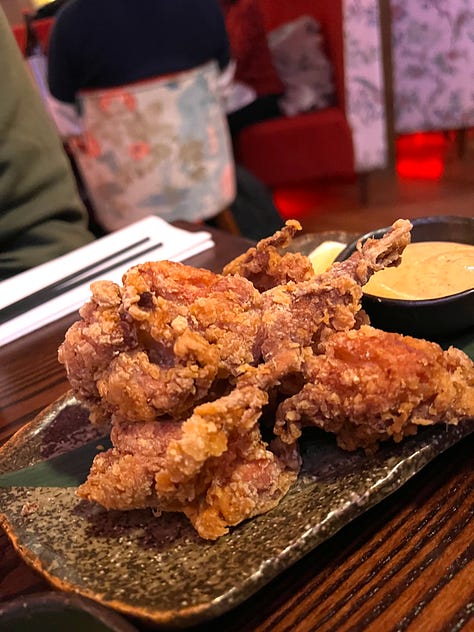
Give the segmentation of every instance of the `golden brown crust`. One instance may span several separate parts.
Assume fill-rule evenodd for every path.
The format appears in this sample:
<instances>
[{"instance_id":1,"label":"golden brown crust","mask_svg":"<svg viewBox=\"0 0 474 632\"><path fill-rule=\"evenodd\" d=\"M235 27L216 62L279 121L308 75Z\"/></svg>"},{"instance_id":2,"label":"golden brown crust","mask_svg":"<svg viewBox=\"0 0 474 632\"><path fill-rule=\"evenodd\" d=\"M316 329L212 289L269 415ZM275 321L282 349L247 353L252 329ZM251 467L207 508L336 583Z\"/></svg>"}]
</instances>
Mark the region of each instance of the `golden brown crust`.
<instances>
[{"instance_id":1,"label":"golden brown crust","mask_svg":"<svg viewBox=\"0 0 474 632\"><path fill-rule=\"evenodd\" d=\"M298 282L310 279L315 275L311 263L308 258L298 253L284 252L284 248L290 243L295 233L301 229L300 223L295 220L288 220L282 229L266 239L261 240L256 246L251 248L224 267L223 275L238 275L249 279L258 290L262 292L273 287L293 281Z\"/></svg>"},{"instance_id":2,"label":"golden brown crust","mask_svg":"<svg viewBox=\"0 0 474 632\"><path fill-rule=\"evenodd\" d=\"M374 451L378 443L391 438L397 442L407 435L416 434L417 427L437 423L455 423L463 417L474 416L474 365L465 354L454 348L444 351L437 344L394 333L387 333L365 325L358 330L336 333L321 345L320 354L309 358L304 367L306 383L299 393L283 402L278 410L275 430L286 442L293 443L300 434L302 427L314 425L336 434L339 446L347 450L364 449L368 452Z\"/></svg>"}]
</instances>

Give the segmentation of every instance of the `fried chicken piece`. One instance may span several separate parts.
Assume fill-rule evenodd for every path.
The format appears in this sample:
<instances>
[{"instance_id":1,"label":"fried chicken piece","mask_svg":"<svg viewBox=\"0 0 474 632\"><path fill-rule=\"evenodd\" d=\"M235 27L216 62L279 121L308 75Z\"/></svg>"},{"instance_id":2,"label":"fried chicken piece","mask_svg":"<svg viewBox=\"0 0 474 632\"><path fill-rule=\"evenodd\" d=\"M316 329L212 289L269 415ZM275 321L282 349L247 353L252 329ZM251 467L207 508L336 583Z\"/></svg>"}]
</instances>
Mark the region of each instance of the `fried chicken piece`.
<instances>
[{"instance_id":1,"label":"fried chicken piece","mask_svg":"<svg viewBox=\"0 0 474 632\"><path fill-rule=\"evenodd\" d=\"M159 420L161 421L124 423L112 421L111 438L114 447L105 452L100 453L95 457L87 479L76 491L80 497L97 502L107 509L129 510L157 506L157 498L154 482L155 475L163 466L168 445L180 436L182 423L175 420Z\"/></svg>"},{"instance_id":2,"label":"fried chicken piece","mask_svg":"<svg viewBox=\"0 0 474 632\"><path fill-rule=\"evenodd\" d=\"M273 287L292 281L298 282L310 279L315 275L310 260L305 256L299 253L282 253L282 249L288 246L296 232L301 230L301 225L295 220L288 220L283 228L270 237L262 240L254 247L232 261L224 267L223 275L238 275L249 279L258 290L262 292Z\"/></svg>"},{"instance_id":3,"label":"fried chicken piece","mask_svg":"<svg viewBox=\"0 0 474 632\"><path fill-rule=\"evenodd\" d=\"M394 333L387 333L368 326L364 326L357 330L336 333L321 344L320 354L309 358L303 370L306 383L299 393L283 402L277 412L275 433L290 445L299 437L303 426L317 426L336 435L339 446L347 450L362 448L372 453L380 442L391 438L398 443L404 436L416 434L417 427L440 423L457 424L460 419L474 415L474 364L463 352L452 347L444 352L438 344Z\"/></svg>"},{"instance_id":4,"label":"fried chicken piece","mask_svg":"<svg viewBox=\"0 0 474 632\"><path fill-rule=\"evenodd\" d=\"M82 319L70 328L58 354L59 360L65 365L70 383L76 396L88 406L94 423L100 423L114 415L125 421L148 421L166 414L181 418L223 381L240 373L242 365L258 363L259 351L256 341L261 321L261 296L248 280L242 277L227 277L181 264L164 261L136 266L124 275L122 287L110 282L92 283L92 298L80 311Z\"/></svg>"},{"instance_id":5,"label":"fried chicken piece","mask_svg":"<svg viewBox=\"0 0 474 632\"><path fill-rule=\"evenodd\" d=\"M258 432L255 427L248 435L239 436L238 440L229 444L229 448L215 466L208 465L207 474L211 481L205 493L191 502L174 508L185 513L202 538L215 539L229 532L229 527L239 525L242 521L266 512L278 505L296 479L301 465L301 459L296 445L287 446L275 439L269 446L257 440Z\"/></svg>"},{"instance_id":6,"label":"fried chicken piece","mask_svg":"<svg viewBox=\"0 0 474 632\"><path fill-rule=\"evenodd\" d=\"M335 262L323 276L328 275L333 278L340 276L348 276L352 278L361 286L365 285L374 273L387 267L400 266L402 253L411 240L412 223L408 220L400 219L395 222L381 238L369 238L363 243L359 240L356 251L347 260L340 262Z\"/></svg>"},{"instance_id":7,"label":"fried chicken piece","mask_svg":"<svg viewBox=\"0 0 474 632\"><path fill-rule=\"evenodd\" d=\"M165 466L157 477L157 488L164 494L179 495L182 499L190 497L191 493L185 484L192 480L207 461L221 456L227 449L227 442L230 435L246 435L256 426L263 407L268 401L267 393L255 386L247 386L243 388L236 388L227 395L215 401L203 403L195 408L192 415L183 424L181 437L170 444L167 450Z\"/></svg>"},{"instance_id":8,"label":"fried chicken piece","mask_svg":"<svg viewBox=\"0 0 474 632\"><path fill-rule=\"evenodd\" d=\"M359 243L357 251L346 261L334 264L328 271L300 283L289 283L272 288L263 294L262 314L262 357L265 362L273 361L282 366L298 364L296 357L305 347L316 349L319 342L335 331L349 330L368 322L368 317L361 309L362 287L373 273L385 267L399 265L402 252L410 240L411 223L407 220L398 220L388 232L380 239L369 239L363 245Z\"/></svg>"},{"instance_id":9,"label":"fried chicken piece","mask_svg":"<svg viewBox=\"0 0 474 632\"><path fill-rule=\"evenodd\" d=\"M296 446L286 446L276 438L269 447L262 439L258 423L262 407L267 402L267 394L257 388L246 387L216 401L198 406L191 417L184 422L162 421L127 424L114 422L111 437L114 448L96 457L87 480L78 490L79 496L99 503L109 509L125 510L149 506L159 511L183 511L203 538L214 539L228 532L228 527L273 508L286 493L296 477L300 466L300 459Z\"/></svg>"},{"instance_id":10,"label":"fried chicken piece","mask_svg":"<svg viewBox=\"0 0 474 632\"><path fill-rule=\"evenodd\" d=\"M264 293L262 309L262 357L265 362L274 362L281 366L281 372L297 369L298 362L295 355L300 356L303 349L316 347L322 337L334 332L353 328L358 322L357 315L361 309L362 290L353 279L346 277L337 277L329 281L317 277L311 281L277 287Z\"/></svg>"}]
</instances>

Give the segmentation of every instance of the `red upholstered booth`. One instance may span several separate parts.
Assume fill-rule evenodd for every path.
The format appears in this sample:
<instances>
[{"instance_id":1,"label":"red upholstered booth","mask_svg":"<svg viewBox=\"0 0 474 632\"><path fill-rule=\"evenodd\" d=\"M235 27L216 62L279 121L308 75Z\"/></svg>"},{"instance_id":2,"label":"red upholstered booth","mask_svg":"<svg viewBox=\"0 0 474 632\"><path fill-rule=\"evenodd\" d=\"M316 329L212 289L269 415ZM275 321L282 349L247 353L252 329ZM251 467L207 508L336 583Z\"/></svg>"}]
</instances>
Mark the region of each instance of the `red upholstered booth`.
<instances>
[{"instance_id":1,"label":"red upholstered booth","mask_svg":"<svg viewBox=\"0 0 474 632\"><path fill-rule=\"evenodd\" d=\"M342 5L341 1L311 0L259 0L267 32L302 15L311 15L321 24L327 48L326 52L333 66L337 105L325 109L299 114L293 117L281 117L249 126L242 131L236 141L235 149L237 161L253 173L269 187L285 186L315 179L334 176L354 175L354 159L352 133L345 114L344 59L344 47L342 21Z\"/></svg>"},{"instance_id":2,"label":"red upholstered booth","mask_svg":"<svg viewBox=\"0 0 474 632\"><path fill-rule=\"evenodd\" d=\"M12 26L12 30L18 45L22 54L25 54L27 37L26 26L23 24L17 24Z\"/></svg>"}]
</instances>

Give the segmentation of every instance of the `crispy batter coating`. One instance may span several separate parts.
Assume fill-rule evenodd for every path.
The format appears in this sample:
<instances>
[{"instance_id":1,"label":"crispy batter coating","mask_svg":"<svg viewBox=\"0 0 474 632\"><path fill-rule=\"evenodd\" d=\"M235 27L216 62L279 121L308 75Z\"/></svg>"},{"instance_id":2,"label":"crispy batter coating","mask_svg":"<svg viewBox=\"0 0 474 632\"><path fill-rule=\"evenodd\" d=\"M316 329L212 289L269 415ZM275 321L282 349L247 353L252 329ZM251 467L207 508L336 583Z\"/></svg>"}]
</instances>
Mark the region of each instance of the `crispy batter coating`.
<instances>
[{"instance_id":1,"label":"crispy batter coating","mask_svg":"<svg viewBox=\"0 0 474 632\"><path fill-rule=\"evenodd\" d=\"M106 452L99 453L94 460L87 481L77 489L81 497L96 501L106 508L126 510L157 506L157 497L154 486L155 473L163 467L168 446L172 440L176 440L181 435L181 422L162 419L159 423L155 421L126 423L112 422L111 439L114 447Z\"/></svg>"},{"instance_id":2,"label":"crispy batter coating","mask_svg":"<svg viewBox=\"0 0 474 632\"><path fill-rule=\"evenodd\" d=\"M411 238L410 232L412 227L409 220L398 219L392 226L386 234L381 239L370 238L363 243L358 241L356 252L343 262L336 262L329 271L324 274L332 276L349 276L362 286L366 284L373 273L387 267L400 265L403 251L410 242Z\"/></svg>"},{"instance_id":3,"label":"crispy batter coating","mask_svg":"<svg viewBox=\"0 0 474 632\"><path fill-rule=\"evenodd\" d=\"M180 264L164 261L136 266L124 275L122 287L110 282L92 283L92 298L80 311L82 319L70 328L59 350L59 359L66 367L69 381L77 396L89 406L92 422L100 423L114 415L126 421L148 421L163 415L181 417L191 411L194 405L205 399L218 383L238 374L242 364L255 364L259 358L255 343L259 329L261 296L249 281L242 277L226 277Z\"/></svg>"},{"instance_id":4,"label":"crispy batter coating","mask_svg":"<svg viewBox=\"0 0 474 632\"><path fill-rule=\"evenodd\" d=\"M273 287L292 281L298 282L310 279L315 275L311 263L307 257L297 253L284 252L283 250L291 241L296 232L302 228L299 222L295 220L288 220L283 228L270 237L262 240L255 246L225 266L223 271L223 275L238 275L249 279L258 290L262 292Z\"/></svg>"},{"instance_id":5,"label":"crispy batter coating","mask_svg":"<svg viewBox=\"0 0 474 632\"><path fill-rule=\"evenodd\" d=\"M299 437L303 426L316 426L335 434L340 447L347 450L363 448L368 452L374 451L379 442L391 438L399 443L404 436L416 434L417 427L439 423L457 423L460 418L474 416L474 364L464 353L452 347L445 352L438 344L394 333L388 333L364 325L361 329L335 333L321 345L320 354L309 358L303 369L306 383L299 393L285 400L278 408L275 431L285 442L292 443Z\"/></svg>"},{"instance_id":6,"label":"crispy batter coating","mask_svg":"<svg viewBox=\"0 0 474 632\"><path fill-rule=\"evenodd\" d=\"M143 507L151 507L159 511L183 511L203 538L214 539L226 533L229 526L268 510L278 504L296 478L300 465L300 457L296 446L286 446L277 438L268 446L262 439L258 422L262 408L268 398L266 393L253 386L233 390L227 397L198 406L191 417L183 423L172 421L121 423L114 422L111 435L114 448L96 457L87 480L77 491L81 497L98 502L108 509L126 510Z\"/></svg>"},{"instance_id":7,"label":"crispy batter coating","mask_svg":"<svg viewBox=\"0 0 474 632\"><path fill-rule=\"evenodd\" d=\"M361 309L362 287L374 272L385 267L399 264L403 250L410 241L411 224L406 220L398 220L384 238L379 240L371 239L367 241L346 261L334 264L327 272L298 283L290 282L271 288L263 294L262 317L262 358L265 363L272 362L280 366L282 371L295 371L301 354L307 348L316 349L320 341L338 331L343 331L358 327L362 324L368 323L368 317Z\"/></svg>"},{"instance_id":8,"label":"crispy batter coating","mask_svg":"<svg viewBox=\"0 0 474 632\"><path fill-rule=\"evenodd\" d=\"M304 427L313 424L335 434L341 448L374 450L380 441L415 433L419 425L456 422L474 414L474 364L456 348L443 352L437 344L372 329L361 307L362 287L376 270L398 263L410 238L411 222L399 219L382 239L365 241L349 259L316 277L307 258L282 251L301 225L290 220L283 229L226 266L223 275L167 261L137 265L125 274L121 286L105 281L93 284L91 300L81 309L81 320L71 327L59 351L75 395L89 407L92 423L110 423L113 448L96 456L87 480L78 490L78 495L111 509L126 510L149 507L156 512L183 511L203 538L217 539L230 528L277 505L297 477L301 462L297 441Z\"/></svg>"}]
</instances>

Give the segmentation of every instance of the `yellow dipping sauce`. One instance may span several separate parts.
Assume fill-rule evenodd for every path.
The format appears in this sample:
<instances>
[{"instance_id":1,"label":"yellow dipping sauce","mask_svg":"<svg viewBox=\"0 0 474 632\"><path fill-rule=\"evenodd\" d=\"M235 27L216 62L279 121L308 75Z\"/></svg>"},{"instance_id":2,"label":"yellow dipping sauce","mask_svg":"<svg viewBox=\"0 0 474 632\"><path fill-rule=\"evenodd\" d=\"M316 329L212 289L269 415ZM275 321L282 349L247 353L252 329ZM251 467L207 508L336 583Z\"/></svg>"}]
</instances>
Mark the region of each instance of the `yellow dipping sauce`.
<instances>
[{"instance_id":1,"label":"yellow dipping sauce","mask_svg":"<svg viewBox=\"0 0 474 632\"><path fill-rule=\"evenodd\" d=\"M376 273L363 288L365 293L386 298L407 300L419 300L439 298L474 288L474 246L455 242L430 241L410 243L403 252L401 264L395 268L387 268Z\"/></svg>"}]
</instances>

